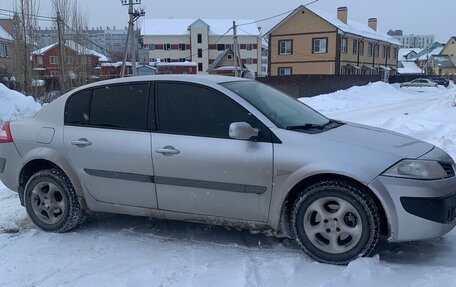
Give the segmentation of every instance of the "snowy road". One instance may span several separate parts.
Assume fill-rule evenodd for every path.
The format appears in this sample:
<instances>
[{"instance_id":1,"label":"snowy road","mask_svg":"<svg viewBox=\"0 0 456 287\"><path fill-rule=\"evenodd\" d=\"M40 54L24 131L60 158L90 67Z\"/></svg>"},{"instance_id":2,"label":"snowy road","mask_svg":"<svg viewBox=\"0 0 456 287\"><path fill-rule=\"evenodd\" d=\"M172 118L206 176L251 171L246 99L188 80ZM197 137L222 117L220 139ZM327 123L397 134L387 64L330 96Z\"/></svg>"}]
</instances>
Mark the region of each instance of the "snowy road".
<instances>
[{"instance_id":1,"label":"snowy road","mask_svg":"<svg viewBox=\"0 0 456 287\"><path fill-rule=\"evenodd\" d=\"M8 190L0 182L0 286L218 286L320 286L324 287L365 286L456 286L456 230L440 239L413 243L389 244L383 241L376 250L377 256L357 260L346 267L334 266L317 263L305 257L293 241L205 225L114 215L100 215L86 223L83 227L66 234L54 234L40 231L30 222L15 193ZM434 143L456 156L456 108L452 107L449 98L451 91L444 89L424 91L403 91L385 84L374 84L368 87L355 88L332 95L305 100L310 105L332 117L380 126L403 132Z\"/></svg>"}]
</instances>

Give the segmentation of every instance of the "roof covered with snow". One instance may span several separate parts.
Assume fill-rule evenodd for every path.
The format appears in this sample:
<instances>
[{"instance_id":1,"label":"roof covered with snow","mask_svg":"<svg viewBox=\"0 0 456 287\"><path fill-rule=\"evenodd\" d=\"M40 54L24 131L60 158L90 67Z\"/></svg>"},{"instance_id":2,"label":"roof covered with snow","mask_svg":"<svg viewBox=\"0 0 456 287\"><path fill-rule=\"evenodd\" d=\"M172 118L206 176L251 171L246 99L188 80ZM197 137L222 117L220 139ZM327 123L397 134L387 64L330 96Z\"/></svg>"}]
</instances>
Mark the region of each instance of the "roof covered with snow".
<instances>
[{"instance_id":1,"label":"roof covered with snow","mask_svg":"<svg viewBox=\"0 0 456 287\"><path fill-rule=\"evenodd\" d=\"M431 56L435 56L440 54L443 49L444 49L445 45L437 42L434 43L434 44L427 48L422 50L417 56L415 60L422 61L428 60Z\"/></svg>"},{"instance_id":2,"label":"roof covered with snow","mask_svg":"<svg viewBox=\"0 0 456 287\"><path fill-rule=\"evenodd\" d=\"M403 62L399 62L399 65L397 70L399 74L423 74L423 70L414 62L410 61L401 61Z\"/></svg>"},{"instance_id":3,"label":"roof covered with snow","mask_svg":"<svg viewBox=\"0 0 456 287\"><path fill-rule=\"evenodd\" d=\"M110 61L108 57L91 49L89 49L71 40L67 40L64 45L82 55L92 55L98 57L100 62L108 62ZM59 44L55 43L50 45L34 51L31 53L34 55L43 55L47 52Z\"/></svg>"},{"instance_id":4,"label":"roof covered with snow","mask_svg":"<svg viewBox=\"0 0 456 287\"><path fill-rule=\"evenodd\" d=\"M440 68L454 68L456 67L452 60L451 60L450 56L446 55L439 55L437 56L433 56L434 61L437 67Z\"/></svg>"},{"instance_id":5,"label":"roof covered with snow","mask_svg":"<svg viewBox=\"0 0 456 287\"><path fill-rule=\"evenodd\" d=\"M233 25L233 21L235 21L237 25L243 25L238 28L237 34L241 36L259 36L260 34L258 27L254 20L248 19L144 19L141 31L141 35L146 36L150 35L157 36L170 36L189 35L189 27L196 22L203 22L209 26L209 35L220 36L228 32L228 34Z\"/></svg>"},{"instance_id":6,"label":"roof covered with snow","mask_svg":"<svg viewBox=\"0 0 456 287\"><path fill-rule=\"evenodd\" d=\"M284 22L292 16L303 9L307 9L320 17L324 20L337 28L341 31L345 33L354 35L366 38L380 41L400 46L403 46L399 41L383 32L374 30L367 25L350 19L345 23L338 19L336 14L330 14L326 12L313 8L305 7L302 5L296 9L280 21L275 27L270 30L267 34L271 33Z\"/></svg>"},{"instance_id":7,"label":"roof covered with snow","mask_svg":"<svg viewBox=\"0 0 456 287\"><path fill-rule=\"evenodd\" d=\"M9 40L7 41L12 41L13 39L13 38L1 25L0 27L0 39Z\"/></svg>"},{"instance_id":8,"label":"roof covered with snow","mask_svg":"<svg viewBox=\"0 0 456 287\"><path fill-rule=\"evenodd\" d=\"M421 52L423 50L420 48L401 48L400 50L399 48L398 57L399 61L403 60L407 60L406 56L407 57L410 53L415 53L417 54Z\"/></svg>"}]
</instances>

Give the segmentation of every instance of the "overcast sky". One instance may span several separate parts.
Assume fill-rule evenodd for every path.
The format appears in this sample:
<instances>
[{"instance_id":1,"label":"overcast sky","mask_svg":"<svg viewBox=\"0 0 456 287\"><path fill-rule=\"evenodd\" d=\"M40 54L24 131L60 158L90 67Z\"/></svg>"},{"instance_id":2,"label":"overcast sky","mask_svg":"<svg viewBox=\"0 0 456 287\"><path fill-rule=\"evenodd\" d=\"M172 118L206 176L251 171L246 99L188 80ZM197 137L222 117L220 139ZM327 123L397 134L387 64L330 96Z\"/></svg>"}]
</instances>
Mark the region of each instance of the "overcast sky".
<instances>
[{"instance_id":1,"label":"overcast sky","mask_svg":"<svg viewBox=\"0 0 456 287\"><path fill-rule=\"evenodd\" d=\"M349 11L349 18L356 21L366 23L368 18L374 17L378 18L379 29L386 32L390 29L402 29L407 34L434 34L437 41L446 42L450 36L456 35L456 25L455 21L456 9L456 0L374 0L320 0L311 6L335 14L338 6L347 6ZM147 18L227 18L231 19L236 18L261 19L293 9L311 1L285 0L234 0L228 1L206 0L142 0L142 7L145 8ZM80 4L82 9L86 10L89 18L89 26L116 26L116 28L126 26L128 21L127 8L122 6L119 0L77 0ZM51 0L40 0L40 15L51 15ZM0 0L0 8L11 9L15 0ZM272 21L257 24L263 27L263 32L272 27Z\"/></svg>"}]
</instances>

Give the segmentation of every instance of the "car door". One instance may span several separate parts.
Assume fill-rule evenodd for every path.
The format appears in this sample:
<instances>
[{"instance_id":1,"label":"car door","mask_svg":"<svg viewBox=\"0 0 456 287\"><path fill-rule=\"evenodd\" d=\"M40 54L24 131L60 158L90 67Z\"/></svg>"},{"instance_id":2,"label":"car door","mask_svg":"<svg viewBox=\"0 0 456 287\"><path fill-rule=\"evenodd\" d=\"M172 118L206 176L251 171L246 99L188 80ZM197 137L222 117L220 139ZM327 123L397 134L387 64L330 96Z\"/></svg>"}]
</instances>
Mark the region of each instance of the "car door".
<instances>
[{"instance_id":1,"label":"car door","mask_svg":"<svg viewBox=\"0 0 456 287\"><path fill-rule=\"evenodd\" d=\"M150 101L150 83L127 83L119 85L108 85L80 92L69 98L66 107L64 134L64 144L70 162L90 195L98 201L105 203L151 208L157 208L155 189L153 181L153 168L151 154L151 148L148 111L150 105L153 106Z\"/></svg>"},{"instance_id":2,"label":"car door","mask_svg":"<svg viewBox=\"0 0 456 287\"><path fill-rule=\"evenodd\" d=\"M269 130L249 112L227 96L211 88L182 82L158 82L156 92L158 123L158 132L152 134L152 148L158 204L160 210L266 222L267 220L272 189L273 157L273 147ZM248 122L254 127L260 129L261 136L256 140L236 140L229 138L229 125L234 122Z\"/></svg>"}]
</instances>

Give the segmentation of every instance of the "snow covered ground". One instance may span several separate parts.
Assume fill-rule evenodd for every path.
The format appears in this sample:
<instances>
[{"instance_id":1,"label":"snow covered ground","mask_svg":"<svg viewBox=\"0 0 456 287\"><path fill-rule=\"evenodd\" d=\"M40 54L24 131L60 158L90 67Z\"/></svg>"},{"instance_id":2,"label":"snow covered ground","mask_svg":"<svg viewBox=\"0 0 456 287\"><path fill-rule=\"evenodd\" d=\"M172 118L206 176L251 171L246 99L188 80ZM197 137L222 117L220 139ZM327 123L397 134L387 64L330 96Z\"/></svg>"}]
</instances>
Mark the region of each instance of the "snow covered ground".
<instances>
[{"instance_id":1,"label":"snow covered ground","mask_svg":"<svg viewBox=\"0 0 456 287\"><path fill-rule=\"evenodd\" d=\"M15 193L6 189L0 182L0 286L225 286L319 286L323 287L366 286L456 286L456 230L440 239L413 243L389 244L383 241L377 249L375 257L359 259L344 267L321 264L306 258L293 241L252 234L246 231L229 230L219 227L117 215L100 215L92 219L81 228L66 234L54 234L40 231L30 222ZM364 87L358 87L328 95L302 100L330 117L373 125L405 133L433 143L448 151L456 158L456 109L452 105L456 88L403 89L381 83L375 83ZM0 120L5 115L0 104Z\"/></svg>"}]
</instances>

